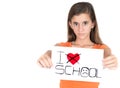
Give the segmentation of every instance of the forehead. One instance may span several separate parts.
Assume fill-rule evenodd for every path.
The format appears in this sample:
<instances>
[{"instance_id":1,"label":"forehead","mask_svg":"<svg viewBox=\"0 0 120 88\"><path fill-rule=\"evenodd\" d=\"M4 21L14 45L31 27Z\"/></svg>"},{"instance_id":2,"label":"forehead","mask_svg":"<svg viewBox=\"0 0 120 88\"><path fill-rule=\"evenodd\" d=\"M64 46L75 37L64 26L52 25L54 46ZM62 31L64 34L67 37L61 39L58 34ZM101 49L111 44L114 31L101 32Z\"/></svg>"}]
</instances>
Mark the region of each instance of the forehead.
<instances>
[{"instance_id":1,"label":"forehead","mask_svg":"<svg viewBox=\"0 0 120 88\"><path fill-rule=\"evenodd\" d=\"M78 21L76 22L85 21L91 21L90 15L86 13L81 13L83 14L75 15L73 16L71 20L72 21Z\"/></svg>"}]
</instances>

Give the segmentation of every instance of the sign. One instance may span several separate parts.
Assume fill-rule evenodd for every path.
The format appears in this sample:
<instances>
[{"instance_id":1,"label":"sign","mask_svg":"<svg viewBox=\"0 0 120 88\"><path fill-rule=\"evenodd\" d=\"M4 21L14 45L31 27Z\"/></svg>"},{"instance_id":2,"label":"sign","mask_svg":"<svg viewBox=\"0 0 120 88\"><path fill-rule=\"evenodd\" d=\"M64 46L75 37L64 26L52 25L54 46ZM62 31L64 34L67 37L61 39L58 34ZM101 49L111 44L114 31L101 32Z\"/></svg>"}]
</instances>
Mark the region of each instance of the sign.
<instances>
[{"instance_id":1,"label":"sign","mask_svg":"<svg viewBox=\"0 0 120 88\"><path fill-rule=\"evenodd\" d=\"M102 65L103 53L103 49L95 49L81 48L65 47L61 47L55 46L54 48L53 46L52 53L53 69L54 72L56 76L60 78L60 79L71 80L88 81L92 81L99 82L102 77L102 69L103 69Z\"/></svg>"}]
</instances>

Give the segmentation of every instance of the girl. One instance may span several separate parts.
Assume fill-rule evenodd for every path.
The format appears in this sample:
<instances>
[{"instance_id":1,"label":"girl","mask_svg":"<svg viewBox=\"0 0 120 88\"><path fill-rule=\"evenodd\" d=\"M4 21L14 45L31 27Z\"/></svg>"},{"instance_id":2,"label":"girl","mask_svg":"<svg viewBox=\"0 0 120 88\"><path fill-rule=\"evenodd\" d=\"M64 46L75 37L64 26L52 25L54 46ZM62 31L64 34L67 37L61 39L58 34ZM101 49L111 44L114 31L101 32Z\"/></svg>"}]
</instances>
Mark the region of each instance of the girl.
<instances>
[{"instance_id":1,"label":"girl","mask_svg":"<svg viewBox=\"0 0 120 88\"><path fill-rule=\"evenodd\" d=\"M74 4L71 8L68 15L67 25L68 27L68 38L67 42L65 42L57 43L56 46L70 47L87 48L104 49L104 53L103 66L104 68L115 69L117 66L117 59L114 55L113 56L109 47L103 43L99 35L97 22L93 6L88 2L77 2L79 3ZM98 88L99 84L98 82L87 82L81 81L65 80L61 80L60 83L60 88ZM39 61L38 62L42 67L49 68L52 66L51 54L51 50L49 50L37 60Z\"/></svg>"}]
</instances>

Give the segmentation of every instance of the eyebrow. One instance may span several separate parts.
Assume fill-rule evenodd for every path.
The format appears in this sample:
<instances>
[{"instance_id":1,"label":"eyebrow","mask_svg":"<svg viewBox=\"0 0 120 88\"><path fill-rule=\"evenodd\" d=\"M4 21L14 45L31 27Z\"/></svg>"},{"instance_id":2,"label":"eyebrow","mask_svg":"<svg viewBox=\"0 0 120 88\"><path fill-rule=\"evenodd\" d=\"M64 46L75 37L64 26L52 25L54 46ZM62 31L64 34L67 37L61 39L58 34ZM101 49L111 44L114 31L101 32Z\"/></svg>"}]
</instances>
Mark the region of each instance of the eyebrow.
<instances>
[{"instance_id":1,"label":"eyebrow","mask_svg":"<svg viewBox=\"0 0 120 88\"><path fill-rule=\"evenodd\" d=\"M79 23L75 21L74 23L73 21L74 24Z\"/></svg>"}]
</instances>

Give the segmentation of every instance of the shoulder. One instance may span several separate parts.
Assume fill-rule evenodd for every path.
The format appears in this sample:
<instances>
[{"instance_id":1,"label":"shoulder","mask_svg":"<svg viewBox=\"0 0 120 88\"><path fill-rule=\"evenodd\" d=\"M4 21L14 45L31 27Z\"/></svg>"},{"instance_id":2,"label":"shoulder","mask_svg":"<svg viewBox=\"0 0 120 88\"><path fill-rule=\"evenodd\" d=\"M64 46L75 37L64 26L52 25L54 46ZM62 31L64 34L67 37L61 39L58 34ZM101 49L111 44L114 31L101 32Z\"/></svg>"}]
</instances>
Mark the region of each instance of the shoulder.
<instances>
[{"instance_id":1,"label":"shoulder","mask_svg":"<svg viewBox=\"0 0 120 88\"><path fill-rule=\"evenodd\" d=\"M103 44L94 44L93 48L98 49L105 49L109 48L107 45Z\"/></svg>"},{"instance_id":2,"label":"shoulder","mask_svg":"<svg viewBox=\"0 0 120 88\"><path fill-rule=\"evenodd\" d=\"M111 54L111 50L107 45L103 44L95 44L93 48L98 49L104 49L104 57L110 56Z\"/></svg>"},{"instance_id":3,"label":"shoulder","mask_svg":"<svg viewBox=\"0 0 120 88\"><path fill-rule=\"evenodd\" d=\"M56 46L60 46L67 47L72 47L72 43L70 42L59 42L61 43L57 43Z\"/></svg>"}]
</instances>

